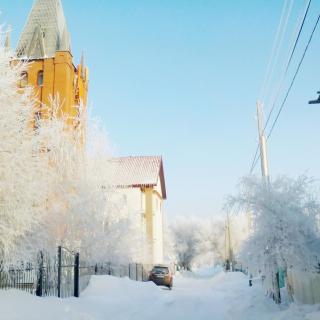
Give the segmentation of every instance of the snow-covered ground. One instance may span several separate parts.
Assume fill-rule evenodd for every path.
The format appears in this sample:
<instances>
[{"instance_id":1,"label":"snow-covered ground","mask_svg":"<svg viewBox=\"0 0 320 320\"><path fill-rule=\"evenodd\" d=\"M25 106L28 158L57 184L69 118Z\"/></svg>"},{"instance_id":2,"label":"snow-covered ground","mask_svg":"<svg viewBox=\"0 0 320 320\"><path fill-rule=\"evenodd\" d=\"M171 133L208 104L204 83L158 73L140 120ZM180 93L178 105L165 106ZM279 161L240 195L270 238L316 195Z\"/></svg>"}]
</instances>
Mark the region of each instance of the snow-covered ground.
<instances>
[{"instance_id":1,"label":"snow-covered ground","mask_svg":"<svg viewBox=\"0 0 320 320\"><path fill-rule=\"evenodd\" d=\"M79 299L73 298L66 299L50 298L40 298L18 291L0 291L0 320L18 320L22 319L35 320L103 320L109 319L114 320L140 319L193 320L203 319L220 320L248 319L257 320L277 320L286 319L295 320L299 319L320 320L320 306L301 306L293 303L290 307L277 306L269 299L264 296L258 284L253 287L249 287L247 278L241 273L229 273L219 272L210 276L207 272L199 277L189 274L178 274L175 279L174 287L172 291L165 288L157 287L152 283L144 283L132 281L126 278L118 278L107 276L96 276L92 277L90 284Z\"/></svg>"}]
</instances>

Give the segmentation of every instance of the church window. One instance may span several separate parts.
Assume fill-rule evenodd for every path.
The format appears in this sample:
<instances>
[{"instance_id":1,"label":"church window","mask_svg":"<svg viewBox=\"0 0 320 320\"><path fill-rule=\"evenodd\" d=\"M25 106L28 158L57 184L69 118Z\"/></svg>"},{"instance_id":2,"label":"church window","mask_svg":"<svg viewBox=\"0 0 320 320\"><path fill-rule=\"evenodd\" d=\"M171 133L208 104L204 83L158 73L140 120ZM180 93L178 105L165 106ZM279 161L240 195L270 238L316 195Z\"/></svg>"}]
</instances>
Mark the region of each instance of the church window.
<instances>
[{"instance_id":1,"label":"church window","mask_svg":"<svg viewBox=\"0 0 320 320\"><path fill-rule=\"evenodd\" d=\"M20 82L20 86L23 87L27 86L28 84L28 73L26 72L22 72L21 75Z\"/></svg>"},{"instance_id":2,"label":"church window","mask_svg":"<svg viewBox=\"0 0 320 320\"><path fill-rule=\"evenodd\" d=\"M34 128L37 129L39 128L41 117L41 112L39 111L37 111L34 116Z\"/></svg>"},{"instance_id":3,"label":"church window","mask_svg":"<svg viewBox=\"0 0 320 320\"><path fill-rule=\"evenodd\" d=\"M41 69L38 73L37 81L37 85L39 86L43 86L43 83L44 75L42 70Z\"/></svg>"}]
</instances>

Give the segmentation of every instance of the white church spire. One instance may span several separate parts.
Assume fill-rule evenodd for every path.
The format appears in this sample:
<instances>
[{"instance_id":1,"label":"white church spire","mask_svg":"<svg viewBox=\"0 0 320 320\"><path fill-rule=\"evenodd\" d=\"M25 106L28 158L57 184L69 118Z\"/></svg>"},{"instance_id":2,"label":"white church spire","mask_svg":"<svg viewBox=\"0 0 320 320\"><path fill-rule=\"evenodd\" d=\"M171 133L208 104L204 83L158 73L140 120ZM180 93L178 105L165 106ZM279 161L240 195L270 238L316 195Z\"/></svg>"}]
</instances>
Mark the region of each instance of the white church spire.
<instances>
[{"instance_id":1,"label":"white church spire","mask_svg":"<svg viewBox=\"0 0 320 320\"><path fill-rule=\"evenodd\" d=\"M19 40L16 52L17 58L28 59L40 59L54 56L56 51L71 51L70 36L68 31L65 17L63 11L61 0L35 0L34 4L30 13L26 24Z\"/></svg>"}]
</instances>

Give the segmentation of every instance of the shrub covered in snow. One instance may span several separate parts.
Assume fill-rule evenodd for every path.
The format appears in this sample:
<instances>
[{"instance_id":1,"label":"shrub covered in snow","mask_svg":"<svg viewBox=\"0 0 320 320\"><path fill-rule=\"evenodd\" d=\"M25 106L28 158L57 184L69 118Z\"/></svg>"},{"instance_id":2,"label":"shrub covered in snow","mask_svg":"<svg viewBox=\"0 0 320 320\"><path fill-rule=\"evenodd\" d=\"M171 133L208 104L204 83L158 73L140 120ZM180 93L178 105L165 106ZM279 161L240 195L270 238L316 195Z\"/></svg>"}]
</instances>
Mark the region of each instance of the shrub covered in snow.
<instances>
[{"instance_id":1,"label":"shrub covered in snow","mask_svg":"<svg viewBox=\"0 0 320 320\"><path fill-rule=\"evenodd\" d=\"M205 218L201 219L197 218L186 218L180 217L170 224L170 231L173 243L173 250L175 254L176 260L179 266L190 271L193 266L210 265L214 263L222 262L224 253L224 221L218 218L216 219Z\"/></svg>"},{"instance_id":2,"label":"shrub covered in snow","mask_svg":"<svg viewBox=\"0 0 320 320\"><path fill-rule=\"evenodd\" d=\"M269 187L262 183L261 179L251 176L242 179L239 188L240 190L238 195L229 199L229 205L234 206L240 206L244 211L249 211L252 217L252 233L241 249L241 260L246 263L251 271L258 273L260 270L272 282L272 278L280 268L284 270L288 268L295 270L314 271L316 266L316 256L319 260L320 245L319 232L319 219L320 205L314 193L312 180L302 175L296 179L292 179L285 177L281 177L270 183Z\"/></svg>"}]
</instances>

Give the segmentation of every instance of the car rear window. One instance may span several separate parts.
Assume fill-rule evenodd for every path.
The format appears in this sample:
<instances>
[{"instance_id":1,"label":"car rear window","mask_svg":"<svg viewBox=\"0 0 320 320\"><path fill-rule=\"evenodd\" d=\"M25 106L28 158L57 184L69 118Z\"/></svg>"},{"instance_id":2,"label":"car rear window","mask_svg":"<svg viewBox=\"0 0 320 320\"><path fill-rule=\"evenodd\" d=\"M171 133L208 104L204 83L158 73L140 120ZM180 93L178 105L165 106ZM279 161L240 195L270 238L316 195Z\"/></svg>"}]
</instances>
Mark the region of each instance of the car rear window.
<instances>
[{"instance_id":1,"label":"car rear window","mask_svg":"<svg viewBox=\"0 0 320 320\"><path fill-rule=\"evenodd\" d=\"M169 273L169 271L167 267L163 267L158 266L154 267L152 271L155 273L165 273L165 274Z\"/></svg>"}]
</instances>

